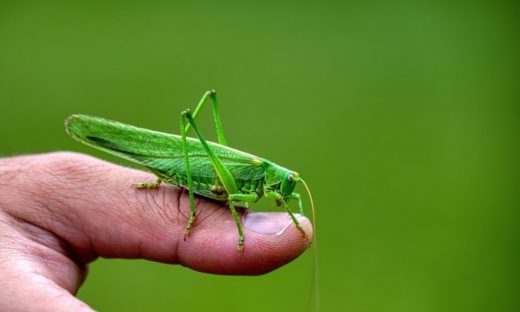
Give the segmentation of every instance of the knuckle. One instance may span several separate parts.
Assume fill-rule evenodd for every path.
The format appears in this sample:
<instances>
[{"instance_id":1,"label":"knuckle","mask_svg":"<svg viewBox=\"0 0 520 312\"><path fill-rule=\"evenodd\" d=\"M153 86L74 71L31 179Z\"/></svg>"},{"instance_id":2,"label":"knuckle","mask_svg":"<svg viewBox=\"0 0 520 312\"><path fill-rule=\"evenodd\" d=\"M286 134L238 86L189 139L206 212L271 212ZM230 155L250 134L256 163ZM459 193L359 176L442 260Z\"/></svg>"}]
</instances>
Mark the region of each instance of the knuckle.
<instances>
[{"instance_id":1,"label":"knuckle","mask_svg":"<svg viewBox=\"0 0 520 312\"><path fill-rule=\"evenodd\" d=\"M104 162L92 157L78 153L68 152L57 152L46 155L46 159L44 161L43 169L48 174L55 177L58 183L80 183L92 181L93 179L97 180L108 171L104 167Z\"/></svg>"}]
</instances>

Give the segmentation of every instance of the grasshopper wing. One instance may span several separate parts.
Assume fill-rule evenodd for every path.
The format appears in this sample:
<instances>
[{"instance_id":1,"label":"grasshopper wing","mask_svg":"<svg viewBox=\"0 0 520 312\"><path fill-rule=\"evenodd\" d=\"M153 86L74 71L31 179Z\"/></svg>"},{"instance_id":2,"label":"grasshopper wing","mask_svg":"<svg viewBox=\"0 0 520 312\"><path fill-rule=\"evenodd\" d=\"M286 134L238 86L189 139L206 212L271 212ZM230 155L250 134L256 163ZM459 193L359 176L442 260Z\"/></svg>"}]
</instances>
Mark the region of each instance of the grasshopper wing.
<instances>
[{"instance_id":1,"label":"grasshopper wing","mask_svg":"<svg viewBox=\"0 0 520 312\"><path fill-rule=\"evenodd\" d=\"M137 127L98 117L83 115L71 115L65 122L66 131L73 138L82 143L147 167L162 178L170 177L174 174L186 175L181 137L177 135L169 134ZM211 142L208 142L213 151L223 162L237 180L258 180L263 178L265 173L265 162L259 157ZM216 177L216 173L204 149L199 140L192 138L187 138L188 150L193 177L212 178Z\"/></svg>"}]
</instances>

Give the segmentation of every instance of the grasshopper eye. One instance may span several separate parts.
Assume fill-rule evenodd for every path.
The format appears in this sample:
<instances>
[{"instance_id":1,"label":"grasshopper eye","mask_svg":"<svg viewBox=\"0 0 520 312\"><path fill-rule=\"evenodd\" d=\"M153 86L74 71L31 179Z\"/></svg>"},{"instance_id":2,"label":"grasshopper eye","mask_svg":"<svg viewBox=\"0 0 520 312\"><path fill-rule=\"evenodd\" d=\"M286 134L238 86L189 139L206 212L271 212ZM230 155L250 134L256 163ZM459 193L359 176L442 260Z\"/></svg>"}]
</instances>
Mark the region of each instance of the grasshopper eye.
<instances>
[{"instance_id":1,"label":"grasshopper eye","mask_svg":"<svg viewBox=\"0 0 520 312\"><path fill-rule=\"evenodd\" d=\"M293 182L294 180L294 176L291 174L289 174L287 178L289 180L287 181Z\"/></svg>"}]
</instances>

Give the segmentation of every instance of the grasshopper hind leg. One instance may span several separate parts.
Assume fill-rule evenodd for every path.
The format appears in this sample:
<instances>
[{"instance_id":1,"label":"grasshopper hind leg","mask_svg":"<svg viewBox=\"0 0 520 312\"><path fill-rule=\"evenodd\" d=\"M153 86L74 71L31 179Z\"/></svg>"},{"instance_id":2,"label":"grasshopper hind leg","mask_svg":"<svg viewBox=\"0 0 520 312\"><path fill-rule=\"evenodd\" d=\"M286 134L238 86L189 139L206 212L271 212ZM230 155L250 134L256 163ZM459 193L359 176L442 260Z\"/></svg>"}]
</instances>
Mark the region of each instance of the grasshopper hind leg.
<instances>
[{"instance_id":1,"label":"grasshopper hind leg","mask_svg":"<svg viewBox=\"0 0 520 312\"><path fill-rule=\"evenodd\" d=\"M180 130L184 155L187 177L189 195L190 209L190 216L185 228L184 237L185 241L189 235L191 228L196 216L196 209L194 201L193 188L193 184L188 153L188 149L186 139L187 134L191 127L193 127L200 141L205 145L205 141L201 136L201 135L196 128L195 119L207 101L210 100L215 124L219 144L224 145L228 145L224 135L217 103L216 92L215 90L208 90L203 96L197 105L193 114L188 110L182 112L180 119ZM209 148L206 144L205 149L208 150ZM187 119L189 123L185 123ZM214 160L212 160L213 164Z\"/></svg>"},{"instance_id":2,"label":"grasshopper hind leg","mask_svg":"<svg viewBox=\"0 0 520 312\"><path fill-rule=\"evenodd\" d=\"M219 109L218 108L216 92L215 90L210 90L205 92L196 107L192 115L194 120L196 120L201 110L208 101L209 98L211 104L212 112L214 119L215 126L217 134L217 139L219 144L227 146L227 141L225 138L222 126ZM192 125L189 124L185 126L185 132L187 133Z\"/></svg>"},{"instance_id":3,"label":"grasshopper hind leg","mask_svg":"<svg viewBox=\"0 0 520 312\"><path fill-rule=\"evenodd\" d=\"M238 201L246 203L255 201L259 198L257 194L242 194L229 194L228 198L229 200L229 207L231 211L233 217L236 224L239 239L238 240L237 248L236 248L239 253L243 253L243 245L244 239L242 226L237 212L235 208L234 201Z\"/></svg>"}]
</instances>

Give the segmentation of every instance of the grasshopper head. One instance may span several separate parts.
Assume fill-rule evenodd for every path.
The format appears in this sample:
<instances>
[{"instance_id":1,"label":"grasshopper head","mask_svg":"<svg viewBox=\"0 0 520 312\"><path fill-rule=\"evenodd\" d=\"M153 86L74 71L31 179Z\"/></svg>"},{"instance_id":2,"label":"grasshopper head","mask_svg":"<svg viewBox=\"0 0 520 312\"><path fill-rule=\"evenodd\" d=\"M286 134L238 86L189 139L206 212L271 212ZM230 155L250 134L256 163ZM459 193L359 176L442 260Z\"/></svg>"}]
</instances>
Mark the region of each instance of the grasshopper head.
<instances>
[{"instance_id":1,"label":"grasshopper head","mask_svg":"<svg viewBox=\"0 0 520 312\"><path fill-rule=\"evenodd\" d=\"M288 171L282 179L280 185L280 191L281 195L285 197L292 194L296 185L296 184L299 180L299 174L296 172Z\"/></svg>"},{"instance_id":2,"label":"grasshopper head","mask_svg":"<svg viewBox=\"0 0 520 312\"><path fill-rule=\"evenodd\" d=\"M297 183L301 180L298 173L288 169L282 167L272 163L268 163L265 179L266 184L265 189L266 192L274 192L278 194L282 197L279 204L283 205L290 199L293 192Z\"/></svg>"}]
</instances>

